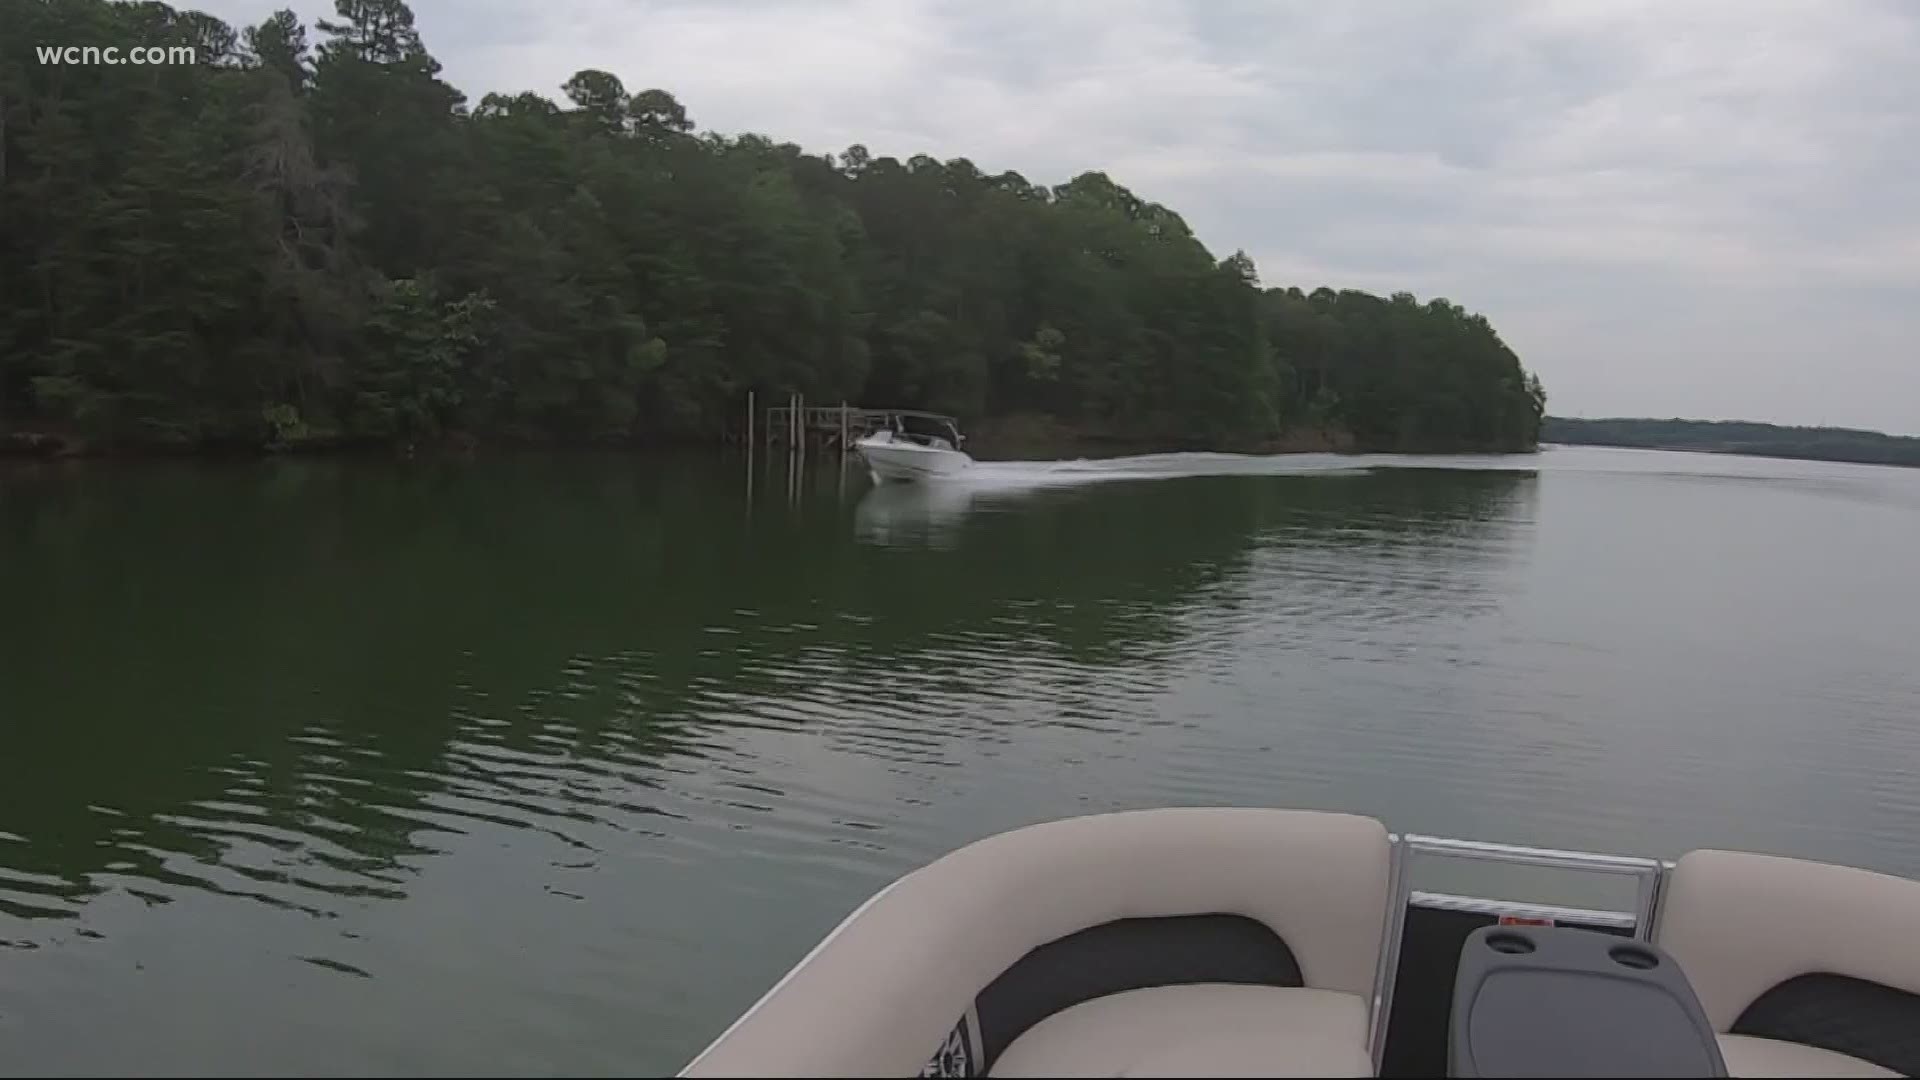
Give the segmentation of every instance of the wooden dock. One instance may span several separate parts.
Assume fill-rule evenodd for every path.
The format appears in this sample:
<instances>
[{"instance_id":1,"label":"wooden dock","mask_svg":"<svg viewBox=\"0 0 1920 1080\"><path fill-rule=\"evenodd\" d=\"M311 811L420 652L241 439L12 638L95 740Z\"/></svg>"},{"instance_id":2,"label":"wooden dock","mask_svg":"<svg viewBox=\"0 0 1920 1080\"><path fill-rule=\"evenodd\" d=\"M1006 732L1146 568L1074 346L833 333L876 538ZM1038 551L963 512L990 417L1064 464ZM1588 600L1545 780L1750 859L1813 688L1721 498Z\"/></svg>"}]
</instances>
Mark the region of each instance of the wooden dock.
<instances>
[{"instance_id":1,"label":"wooden dock","mask_svg":"<svg viewBox=\"0 0 1920 1080\"><path fill-rule=\"evenodd\" d=\"M764 440L765 447L785 446L792 450L803 450L811 446L844 451L867 434L890 427L895 418L910 417L940 421L957 426L957 419L951 416L919 410L854 406L844 402L827 406L808 406L800 395L793 395L786 405L772 406L756 415L753 394L748 394L747 441L750 446Z\"/></svg>"}]
</instances>

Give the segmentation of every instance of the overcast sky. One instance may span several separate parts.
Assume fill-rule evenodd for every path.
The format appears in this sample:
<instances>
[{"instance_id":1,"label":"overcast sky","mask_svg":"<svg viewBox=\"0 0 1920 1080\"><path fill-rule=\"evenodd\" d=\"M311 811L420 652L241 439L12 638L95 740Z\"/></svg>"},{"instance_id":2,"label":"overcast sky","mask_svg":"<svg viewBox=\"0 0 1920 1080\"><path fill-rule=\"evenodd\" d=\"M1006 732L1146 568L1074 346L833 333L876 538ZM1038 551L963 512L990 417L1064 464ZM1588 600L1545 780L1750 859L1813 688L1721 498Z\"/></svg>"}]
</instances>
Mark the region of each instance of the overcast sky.
<instances>
[{"instance_id":1,"label":"overcast sky","mask_svg":"<svg viewBox=\"0 0 1920 1080\"><path fill-rule=\"evenodd\" d=\"M1902 0L1458 0L1190 0L956 0L947 4L900 0L415 0L419 30L449 79L475 101L487 91L558 93L570 73L590 66L675 93L701 128L764 133L819 153L862 142L876 154L964 156L989 173L1010 168L1048 184L1092 168L1181 213L1218 256L1246 248L1267 283L1440 294L1487 315L1548 388L1551 412L1574 415L1674 415L1856 425L1920 434L1920 1ZM286 0L182 0L236 23L254 22ZM331 5L300 0L294 8L310 20Z\"/></svg>"}]
</instances>

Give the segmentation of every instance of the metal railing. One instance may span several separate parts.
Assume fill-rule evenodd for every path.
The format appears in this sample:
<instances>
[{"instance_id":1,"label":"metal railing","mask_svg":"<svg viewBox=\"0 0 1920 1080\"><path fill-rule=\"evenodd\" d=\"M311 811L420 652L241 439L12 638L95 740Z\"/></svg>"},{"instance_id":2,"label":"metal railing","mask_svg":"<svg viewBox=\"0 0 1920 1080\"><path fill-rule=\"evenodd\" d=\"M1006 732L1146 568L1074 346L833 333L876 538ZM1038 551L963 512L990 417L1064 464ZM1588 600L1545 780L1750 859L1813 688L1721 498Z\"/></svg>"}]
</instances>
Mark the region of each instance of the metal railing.
<instances>
[{"instance_id":1,"label":"metal railing","mask_svg":"<svg viewBox=\"0 0 1920 1080\"><path fill-rule=\"evenodd\" d=\"M1630 928L1634 939L1651 940L1668 864L1655 859L1452 839L1408 833L1390 837L1392 843L1384 933L1374 981L1369 1036L1370 1051L1376 1071L1382 1066L1406 922L1412 905ZM1636 907L1631 913L1582 909L1434 893L1415 893L1411 887L1411 869L1416 856L1431 856L1627 876L1636 878Z\"/></svg>"}]
</instances>

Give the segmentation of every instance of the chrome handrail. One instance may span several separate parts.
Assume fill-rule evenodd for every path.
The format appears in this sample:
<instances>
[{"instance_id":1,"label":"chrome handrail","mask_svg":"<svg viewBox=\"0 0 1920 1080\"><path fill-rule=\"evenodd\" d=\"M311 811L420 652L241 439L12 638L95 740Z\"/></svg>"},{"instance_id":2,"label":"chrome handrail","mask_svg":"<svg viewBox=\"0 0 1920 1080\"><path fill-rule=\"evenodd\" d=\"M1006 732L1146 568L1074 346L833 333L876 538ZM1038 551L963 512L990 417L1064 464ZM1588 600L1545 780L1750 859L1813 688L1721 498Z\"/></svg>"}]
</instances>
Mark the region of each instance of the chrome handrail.
<instances>
[{"instance_id":1,"label":"chrome handrail","mask_svg":"<svg viewBox=\"0 0 1920 1080\"><path fill-rule=\"evenodd\" d=\"M1651 941L1664 889L1665 876L1673 864L1657 859L1454 839L1408 833L1388 835L1391 847L1387 907L1381 953L1377 962L1369 1021L1369 1047L1376 1074L1382 1069L1407 914L1417 896L1434 906L1491 913L1525 913L1541 917L1572 917L1624 928L1630 925L1634 939ZM1636 878L1636 901L1633 913L1604 912L1431 893L1415 893L1411 887L1411 865L1416 854L1629 876Z\"/></svg>"},{"instance_id":2,"label":"chrome handrail","mask_svg":"<svg viewBox=\"0 0 1920 1080\"><path fill-rule=\"evenodd\" d=\"M1369 1018L1369 1051L1374 1067L1374 1074L1379 1075L1383 1065L1387 1018L1391 1012L1392 995L1397 977L1398 959L1405 921L1404 901L1399 899L1410 892L1407 876L1408 849L1395 835L1389 834L1390 852L1388 882L1388 894L1380 953L1377 958Z\"/></svg>"},{"instance_id":3,"label":"chrome handrail","mask_svg":"<svg viewBox=\"0 0 1920 1080\"><path fill-rule=\"evenodd\" d=\"M1660 862L1656 859L1514 845L1468 840L1461 840L1405 833L1400 839L1415 852L1524 865L1625 874L1644 874L1659 868Z\"/></svg>"}]
</instances>

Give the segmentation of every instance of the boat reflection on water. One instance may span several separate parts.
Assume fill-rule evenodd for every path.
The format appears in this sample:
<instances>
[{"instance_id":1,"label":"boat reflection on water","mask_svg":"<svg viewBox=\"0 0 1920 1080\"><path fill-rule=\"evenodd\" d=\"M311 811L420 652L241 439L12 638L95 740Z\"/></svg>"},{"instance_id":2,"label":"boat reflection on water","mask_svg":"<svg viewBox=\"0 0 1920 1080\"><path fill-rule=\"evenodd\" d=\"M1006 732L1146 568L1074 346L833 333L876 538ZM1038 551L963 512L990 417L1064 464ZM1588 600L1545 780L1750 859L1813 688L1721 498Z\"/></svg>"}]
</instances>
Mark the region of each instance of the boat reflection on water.
<instances>
[{"instance_id":1,"label":"boat reflection on water","mask_svg":"<svg viewBox=\"0 0 1920 1080\"><path fill-rule=\"evenodd\" d=\"M917 483L890 483L874 485L862 496L854 511L855 536L860 542L880 546L948 548L956 545L960 526L983 492L976 487L960 481L935 480Z\"/></svg>"}]
</instances>

